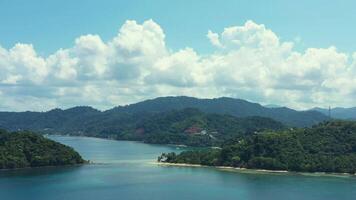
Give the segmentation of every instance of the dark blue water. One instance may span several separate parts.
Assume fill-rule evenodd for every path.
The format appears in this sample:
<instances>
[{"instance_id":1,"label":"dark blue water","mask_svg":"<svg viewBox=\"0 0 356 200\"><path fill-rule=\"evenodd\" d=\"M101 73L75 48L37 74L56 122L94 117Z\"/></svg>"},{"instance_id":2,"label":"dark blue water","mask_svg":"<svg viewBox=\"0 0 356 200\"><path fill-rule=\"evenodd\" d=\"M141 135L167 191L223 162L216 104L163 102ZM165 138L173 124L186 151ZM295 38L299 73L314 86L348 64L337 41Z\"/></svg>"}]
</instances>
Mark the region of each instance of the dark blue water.
<instances>
[{"instance_id":1,"label":"dark blue water","mask_svg":"<svg viewBox=\"0 0 356 200\"><path fill-rule=\"evenodd\" d=\"M287 175L259 174L230 172L207 168L197 168L160 166L153 163L158 155L163 152L178 151L175 147L151 145L133 142L105 140L92 138L54 136L53 139L73 147L82 154L85 159L89 159L98 164L72 167L44 168L7 171L0 171L0 200L122 200L144 199L149 200L170 199L174 200L193 199L197 200L224 199L253 200L356 200L356 178L350 177L320 177L296 175L291 174Z\"/></svg>"}]
</instances>

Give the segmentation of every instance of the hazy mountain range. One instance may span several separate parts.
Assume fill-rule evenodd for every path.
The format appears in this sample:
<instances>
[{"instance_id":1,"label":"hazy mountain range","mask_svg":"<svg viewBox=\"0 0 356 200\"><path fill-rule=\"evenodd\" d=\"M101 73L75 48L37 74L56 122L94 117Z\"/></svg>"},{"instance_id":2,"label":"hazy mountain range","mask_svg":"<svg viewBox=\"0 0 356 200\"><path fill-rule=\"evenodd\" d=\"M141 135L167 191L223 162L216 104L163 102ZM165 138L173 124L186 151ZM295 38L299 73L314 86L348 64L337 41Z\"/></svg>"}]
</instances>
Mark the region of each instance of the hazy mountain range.
<instances>
[{"instance_id":1,"label":"hazy mountain range","mask_svg":"<svg viewBox=\"0 0 356 200\"><path fill-rule=\"evenodd\" d=\"M330 112L331 118L342 119L356 120L356 107L348 108L337 107L335 108L330 109ZM312 110L320 112L324 114L325 115L329 116L329 109L325 108L321 108L318 107L314 108Z\"/></svg>"},{"instance_id":2,"label":"hazy mountain range","mask_svg":"<svg viewBox=\"0 0 356 200\"><path fill-rule=\"evenodd\" d=\"M212 99L201 99L190 97L180 96L178 97L161 97L124 106L120 106L104 111L100 111L91 107L81 106L64 110L60 109L56 109L45 112L0 112L0 127L11 130L24 129L39 130L48 129L68 131L74 128L77 130L84 130L85 127L106 126L117 126L119 122L121 127L125 123L137 120L148 115L173 110L180 110L186 108L196 108L206 113L227 114L237 117L245 117L254 116L267 117L283 123L288 126L301 127L311 126L312 125L328 119L326 115L314 110L304 111L297 111L286 107L268 108L256 103L252 103L245 100L224 97Z\"/></svg>"}]
</instances>

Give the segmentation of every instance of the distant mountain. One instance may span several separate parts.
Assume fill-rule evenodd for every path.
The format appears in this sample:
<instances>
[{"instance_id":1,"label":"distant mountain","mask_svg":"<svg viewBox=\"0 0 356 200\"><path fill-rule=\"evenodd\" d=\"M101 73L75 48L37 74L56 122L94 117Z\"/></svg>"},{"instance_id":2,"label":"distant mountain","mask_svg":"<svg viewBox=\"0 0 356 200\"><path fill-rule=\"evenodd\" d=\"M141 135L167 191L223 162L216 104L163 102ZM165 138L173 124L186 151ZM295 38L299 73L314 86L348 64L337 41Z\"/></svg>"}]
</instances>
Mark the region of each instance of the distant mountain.
<instances>
[{"instance_id":1,"label":"distant mountain","mask_svg":"<svg viewBox=\"0 0 356 200\"><path fill-rule=\"evenodd\" d=\"M65 110L58 109L54 109L47 112L0 112L0 128L14 131L21 130L32 130L39 131L48 130L52 130L55 132L67 131L71 131L72 127L76 127L76 129L82 126L87 125L85 123L88 119L95 118L102 114L102 112L93 108L84 106L79 106L81 107L76 107Z\"/></svg>"},{"instance_id":2,"label":"distant mountain","mask_svg":"<svg viewBox=\"0 0 356 200\"><path fill-rule=\"evenodd\" d=\"M90 136L116 139L123 140L134 140L158 144L183 144L191 146L214 146L219 145L224 141L235 137L253 133L264 130L279 130L285 128L283 124L272 119L258 116L240 118L224 114L207 114L195 108L187 108L179 110L173 110L158 112L136 111L132 113L118 110L102 112L86 107L77 107L67 110L56 109L43 113L28 112L20 113L1 113L0 116L6 119L1 120L2 126L13 130L23 130L25 129L39 131L43 133L52 133Z\"/></svg>"},{"instance_id":3,"label":"distant mountain","mask_svg":"<svg viewBox=\"0 0 356 200\"><path fill-rule=\"evenodd\" d=\"M110 135L116 135L125 133L129 130L133 130L138 124L158 113L166 112L174 110L181 110L187 108L196 108L206 113L215 114L226 114L237 117L246 117L257 116L270 118L283 123L288 126L299 127L306 127L318 123L327 119L327 117L319 112L315 111L298 111L284 107L276 108L267 108L258 104L239 99L227 98L226 97L213 99L201 99L182 96L184 97L162 97L141 102L125 106L119 106L106 111L100 111L90 107L76 107L66 110L56 109L46 112L0 112L0 128L2 128L14 131L21 130L32 130L47 133L87 135L104 137Z\"/></svg>"},{"instance_id":4,"label":"distant mountain","mask_svg":"<svg viewBox=\"0 0 356 200\"><path fill-rule=\"evenodd\" d=\"M266 104L268 105L263 105L264 107L269 108L277 108L284 107L279 105L273 104Z\"/></svg>"},{"instance_id":5,"label":"distant mountain","mask_svg":"<svg viewBox=\"0 0 356 200\"><path fill-rule=\"evenodd\" d=\"M332 118L341 119L343 119L356 120L356 107L349 108L335 107L337 108L332 108L330 113ZM324 114L328 116L329 114L329 109L321 108L315 107L317 108L310 109L316 111L317 111Z\"/></svg>"},{"instance_id":6,"label":"distant mountain","mask_svg":"<svg viewBox=\"0 0 356 200\"><path fill-rule=\"evenodd\" d=\"M268 108L256 103L252 103L245 100L224 97L211 99L201 99L190 97L180 96L178 97L161 97L154 99L143 101L138 103L125 106L120 106L108 111L109 112L124 112L128 113L149 112L159 112L173 110L173 109L178 110L186 108L196 108L204 112L208 113L227 114L238 117L244 117L255 116L268 117L281 122L289 126L302 127L307 127L318 123L328 119L327 116L316 111L297 111L286 107Z\"/></svg>"}]
</instances>

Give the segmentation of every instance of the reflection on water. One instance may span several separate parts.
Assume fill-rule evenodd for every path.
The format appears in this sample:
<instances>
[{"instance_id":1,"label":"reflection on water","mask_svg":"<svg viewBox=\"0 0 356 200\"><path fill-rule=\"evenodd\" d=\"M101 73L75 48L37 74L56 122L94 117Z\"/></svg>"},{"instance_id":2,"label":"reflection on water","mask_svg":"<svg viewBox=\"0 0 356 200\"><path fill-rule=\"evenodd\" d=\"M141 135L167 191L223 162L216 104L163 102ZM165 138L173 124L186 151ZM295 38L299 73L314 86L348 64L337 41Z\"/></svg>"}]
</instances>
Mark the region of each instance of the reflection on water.
<instances>
[{"instance_id":1,"label":"reflection on water","mask_svg":"<svg viewBox=\"0 0 356 200\"><path fill-rule=\"evenodd\" d=\"M21 177L23 178L37 176L47 176L53 174L71 173L72 172L77 170L82 167L84 167L81 165L78 165L74 166L69 166L55 167L51 167L31 168L24 169L8 170L4 170L0 172L0 178L12 178Z\"/></svg>"}]
</instances>

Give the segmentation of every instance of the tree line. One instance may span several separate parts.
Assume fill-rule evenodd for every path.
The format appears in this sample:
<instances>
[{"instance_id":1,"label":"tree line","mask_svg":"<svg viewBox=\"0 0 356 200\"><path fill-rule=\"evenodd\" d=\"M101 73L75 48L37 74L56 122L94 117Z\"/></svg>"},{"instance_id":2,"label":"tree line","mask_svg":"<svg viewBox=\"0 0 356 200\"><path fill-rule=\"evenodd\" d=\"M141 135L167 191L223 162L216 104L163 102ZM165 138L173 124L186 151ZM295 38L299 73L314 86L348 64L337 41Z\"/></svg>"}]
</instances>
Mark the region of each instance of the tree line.
<instances>
[{"instance_id":1,"label":"tree line","mask_svg":"<svg viewBox=\"0 0 356 200\"><path fill-rule=\"evenodd\" d=\"M179 154L171 153L164 153L157 159L162 162L199 164L211 166L226 166L257 169L280 170L307 172L327 172L350 173L354 174L356 171L356 122L348 121L329 121L321 123L310 128L306 128L292 129L280 131L267 131L241 137L225 142L220 149L208 149L183 152Z\"/></svg>"}]
</instances>

